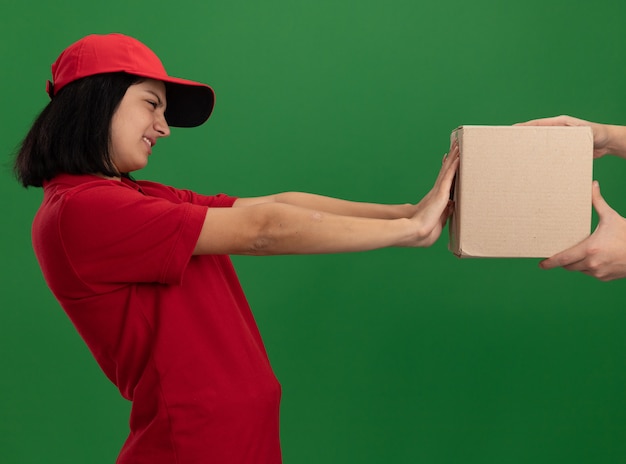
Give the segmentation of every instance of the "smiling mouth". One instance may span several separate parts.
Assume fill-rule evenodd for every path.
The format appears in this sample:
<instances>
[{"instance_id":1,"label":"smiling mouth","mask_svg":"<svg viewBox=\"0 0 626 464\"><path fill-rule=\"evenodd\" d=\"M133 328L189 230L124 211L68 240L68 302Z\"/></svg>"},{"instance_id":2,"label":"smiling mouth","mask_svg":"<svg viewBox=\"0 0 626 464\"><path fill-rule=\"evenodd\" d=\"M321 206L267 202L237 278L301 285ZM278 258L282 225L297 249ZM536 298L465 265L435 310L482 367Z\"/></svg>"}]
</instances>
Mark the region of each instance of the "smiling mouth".
<instances>
[{"instance_id":1,"label":"smiling mouth","mask_svg":"<svg viewBox=\"0 0 626 464\"><path fill-rule=\"evenodd\" d=\"M154 144L150 139L146 137L142 137L142 139L146 144L147 145L150 152L151 152L151 148L152 148Z\"/></svg>"}]
</instances>

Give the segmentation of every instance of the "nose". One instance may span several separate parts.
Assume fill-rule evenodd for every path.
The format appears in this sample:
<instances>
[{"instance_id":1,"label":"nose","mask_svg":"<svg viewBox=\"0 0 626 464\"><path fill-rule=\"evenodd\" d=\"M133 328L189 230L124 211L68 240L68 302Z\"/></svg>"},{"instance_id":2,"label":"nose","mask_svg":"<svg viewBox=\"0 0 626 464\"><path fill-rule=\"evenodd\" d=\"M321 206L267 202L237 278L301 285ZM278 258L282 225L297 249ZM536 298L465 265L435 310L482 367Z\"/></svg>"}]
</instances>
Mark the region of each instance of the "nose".
<instances>
[{"instance_id":1,"label":"nose","mask_svg":"<svg viewBox=\"0 0 626 464\"><path fill-rule=\"evenodd\" d=\"M170 129L166 119L164 115L162 115L156 119L154 127L156 131L161 135L158 136L163 137L168 137L170 134Z\"/></svg>"}]
</instances>

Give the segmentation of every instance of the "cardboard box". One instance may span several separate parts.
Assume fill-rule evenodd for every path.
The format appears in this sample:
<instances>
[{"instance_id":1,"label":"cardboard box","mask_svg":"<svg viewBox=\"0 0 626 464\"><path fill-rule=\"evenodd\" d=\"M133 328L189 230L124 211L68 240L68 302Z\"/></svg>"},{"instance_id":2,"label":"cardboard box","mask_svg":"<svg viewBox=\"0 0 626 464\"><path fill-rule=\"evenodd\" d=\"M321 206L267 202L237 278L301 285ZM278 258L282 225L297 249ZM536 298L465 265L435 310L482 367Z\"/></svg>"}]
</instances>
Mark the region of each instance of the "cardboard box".
<instances>
[{"instance_id":1,"label":"cardboard box","mask_svg":"<svg viewBox=\"0 0 626 464\"><path fill-rule=\"evenodd\" d=\"M524 257L545 258L571 247L586 238L590 234L592 209L591 202L593 148L593 135L590 127L488 126L462 126L452 132L451 141L458 140L460 151L460 163L453 191L455 209L450 221L450 234L449 249L458 257Z\"/></svg>"}]
</instances>

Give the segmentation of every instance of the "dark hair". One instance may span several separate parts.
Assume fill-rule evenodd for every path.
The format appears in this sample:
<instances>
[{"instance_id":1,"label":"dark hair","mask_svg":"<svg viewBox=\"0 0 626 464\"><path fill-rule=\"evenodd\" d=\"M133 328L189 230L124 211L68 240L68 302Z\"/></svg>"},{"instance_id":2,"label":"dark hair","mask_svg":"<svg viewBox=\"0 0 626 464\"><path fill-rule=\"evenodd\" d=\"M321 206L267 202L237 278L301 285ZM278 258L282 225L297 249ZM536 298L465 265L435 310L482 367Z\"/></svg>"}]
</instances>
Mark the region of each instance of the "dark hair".
<instances>
[{"instance_id":1,"label":"dark hair","mask_svg":"<svg viewBox=\"0 0 626 464\"><path fill-rule=\"evenodd\" d=\"M44 181L49 180L61 173L74 174L100 174L111 177L120 175L110 157L110 130L112 117L129 87L143 78L124 73L109 73L85 77L67 85L57 94L38 116L23 141L15 160L14 173L24 187L32 186L41 187Z\"/></svg>"}]
</instances>

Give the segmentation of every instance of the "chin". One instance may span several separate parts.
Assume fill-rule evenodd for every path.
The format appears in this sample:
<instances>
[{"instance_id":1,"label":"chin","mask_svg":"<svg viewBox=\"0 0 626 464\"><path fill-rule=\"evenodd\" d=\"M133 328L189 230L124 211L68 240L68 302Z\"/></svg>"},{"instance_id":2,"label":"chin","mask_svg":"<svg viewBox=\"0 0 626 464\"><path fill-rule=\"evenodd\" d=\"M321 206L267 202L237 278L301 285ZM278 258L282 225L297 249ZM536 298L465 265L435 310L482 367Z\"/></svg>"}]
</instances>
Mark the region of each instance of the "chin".
<instances>
[{"instance_id":1,"label":"chin","mask_svg":"<svg viewBox=\"0 0 626 464\"><path fill-rule=\"evenodd\" d=\"M129 173L131 173L140 170L144 168L148 165L148 162L147 161L143 163L139 163L128 167L126 172Z\"/></svg>"}]
</instances>

